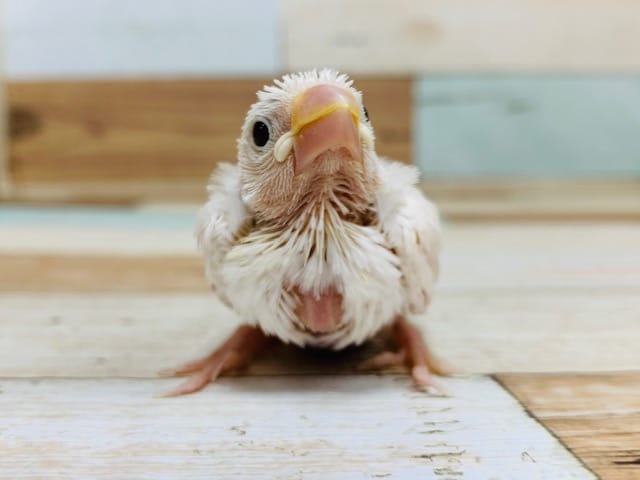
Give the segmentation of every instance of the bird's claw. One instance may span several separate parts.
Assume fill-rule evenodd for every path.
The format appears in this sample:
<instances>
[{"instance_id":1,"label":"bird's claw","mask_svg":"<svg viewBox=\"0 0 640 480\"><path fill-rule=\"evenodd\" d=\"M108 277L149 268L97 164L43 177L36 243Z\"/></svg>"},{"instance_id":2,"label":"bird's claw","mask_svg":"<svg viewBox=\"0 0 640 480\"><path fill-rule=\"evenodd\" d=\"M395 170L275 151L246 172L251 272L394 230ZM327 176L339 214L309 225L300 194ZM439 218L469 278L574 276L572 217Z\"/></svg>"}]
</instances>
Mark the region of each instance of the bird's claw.
<instances>
[{"instance_id":1,"label":"bird's claw","mask_svg":"<svg viewBox=\"0 0 640 480\"><path fill-rule=\"evenodd\" d=\"M457 374L456 370L445 362L437 358L428 348L420 331L403 318L398 318L394 325L394 331L400 348L397 352L389 351L382 352L360 364L359 369L368 370L409 365L415 387L437 394L447 395L442 385L434 379L434 375L447 376Z\"/></svg>"},{"instance_id":2,"label":"bird's claw","mask_svg":"<svg viewBox=\"0 0 640 480\"><path fill-rule=\"evenodd\" d=\"M262 347L266 341L266 336L256 327L242 326L237 329L225 343L209 355L200 359L189 362L177 368L161 370L158 375L165 376L176 376L191 375L187 380L162 395L164 397L173 397L196 392L202 389L209 383L215 381L218 377L227 372L238 369L246 365L250 360Z\"/></svg>"}]
</instances>

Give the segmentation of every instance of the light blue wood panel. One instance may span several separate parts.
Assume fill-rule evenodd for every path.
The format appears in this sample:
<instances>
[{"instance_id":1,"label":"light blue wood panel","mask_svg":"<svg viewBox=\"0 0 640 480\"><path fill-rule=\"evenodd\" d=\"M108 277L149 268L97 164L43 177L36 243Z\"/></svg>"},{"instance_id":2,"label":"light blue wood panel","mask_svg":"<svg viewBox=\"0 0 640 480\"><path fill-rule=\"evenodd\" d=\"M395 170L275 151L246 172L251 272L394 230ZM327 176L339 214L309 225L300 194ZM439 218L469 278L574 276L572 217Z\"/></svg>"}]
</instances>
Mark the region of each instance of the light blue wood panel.
<instances>
[{"instance_id":1,"label":"light blue wood panel","mask_svg":"<svg viewBox=\"0 0 640 480\"><path fill-rule=\"evenodd\" d=\"M416 159L426 178L497 177L640 177L640 76L593 75L589 76L531 75L497 75L493 76L423 76L415 85L415 111L414 132Z\"/></svg>"},{"instance_id":2,"label":"light blue wood panel","mask_svg":"<svg viewBox=\"0 0 640 480\"><path fill-rule=\"evenodd\" d=\"M241 0L227 1L189 0L5 0L4 14L0 19L0 33L5 30L0 42L6 45L6 71L11 79L32 79L68 77L169 76L198 75L270 75L279 71L278 0Z\"/></svg>"}]
</instances>

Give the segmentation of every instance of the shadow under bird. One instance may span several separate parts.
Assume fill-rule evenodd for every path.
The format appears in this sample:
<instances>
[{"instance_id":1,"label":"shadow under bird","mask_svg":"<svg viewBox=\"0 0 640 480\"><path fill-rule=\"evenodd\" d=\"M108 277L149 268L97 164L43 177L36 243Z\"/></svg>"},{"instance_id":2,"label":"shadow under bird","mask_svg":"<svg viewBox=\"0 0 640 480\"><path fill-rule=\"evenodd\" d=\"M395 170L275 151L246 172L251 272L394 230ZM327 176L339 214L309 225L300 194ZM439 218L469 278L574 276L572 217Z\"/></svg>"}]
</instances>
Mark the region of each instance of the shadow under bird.
<instances>
[{"instance_id":1,"label":"shadow under bird","mask_svg":"<svg viewBox=\"0 0 640 480\"><path fill-rule=\"evenodd\" d=\"M417 189L418 169L379 157L375 152L374 132L360 94L346 75L331 70L313 71L288 75L257 92L258 100L248 111L238 143L238 164L221 164L213 174L208 188L209 199L200 211L196 235L205 260L206 276L213 290L245 322L225 342L206 357L165 373L192 376L168 393L168 397L198 391L225 372L242 367L265 345L268 337L276 337L287 343L337 350L362 343L392 324L399 350L383 352L366 361L365 368L380 368L401 363L409 367L416 385L438 388L432 374L448 374L448 368L429 351L418 329L408 321L408 315L426 312L437 275L441 235L437 208Z\"/></svg>"}]
</instances>

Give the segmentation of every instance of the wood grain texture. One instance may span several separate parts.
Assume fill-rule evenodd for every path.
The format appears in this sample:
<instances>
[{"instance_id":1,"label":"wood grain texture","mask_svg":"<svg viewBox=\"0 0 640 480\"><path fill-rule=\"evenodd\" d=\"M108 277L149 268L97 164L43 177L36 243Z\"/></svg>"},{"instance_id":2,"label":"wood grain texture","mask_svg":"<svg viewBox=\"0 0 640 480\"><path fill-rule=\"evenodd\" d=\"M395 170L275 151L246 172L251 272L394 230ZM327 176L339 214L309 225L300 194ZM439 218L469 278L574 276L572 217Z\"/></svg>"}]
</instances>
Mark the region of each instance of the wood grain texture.
<instances>
[{"instance_id":1,"label":"wood grain texture","mask_svg":"<svg viewBox=\"0 0 640 480\"><path fill-rule=\"evenodd\" d=\"M117 187L122 182L136 187L138 197L144 194L145 182L161 181L170 182L192 180L203 186L217 161L235 161L237 138L247 110L255 100L255 92L271 79L257 79L136 81L54 82L10 83L8 92L11 126L10 146L11 174L19 189L35 185L98 183ZM411 160L410 124L411 120L411 83L407 78L356 78L356 86L364 92L368 108L376 125L379 152L407 162ZM198 197L204 193L201 186L197 192Z\"/></svg>"},{"instance_id":2,"label":"wood grain texture","mask_svg":"<svg viewBox=\"0 0 640 480\"><path fill-rule=\"evenodd\" d=\"M458 179L449 181L437 180L422 182L423 189L438 206L444 219L459 221L532 221L640 221L640 182L631 179L615 181L597 180L541 180L537 181L513 180L467 180ZM16 184L5 200L24 205L109 205L138 206L150 203L169 205L176 203L203 203L206 197L205 186L207 176L200 179L172 181L162 180L151 181L85 182L57 182Z\"/></svg>"},{"instance_id":3,"label":"wood grain texture","mask_svg":"<svg viewBox=\"0 0 640 480\"><path fill-rule=\"evenodd\" d=\"M0 376L74 376L78 377L127 376L154 377L159 370L205 354L225 339L241 320L209 293L90 292L74 293L52 291L45 293L0 293L2 320L0 327ZM428 315L412 318L424 331L436 353L468 373L594 371L638 369L640 362L636 347L640 341L640 297L637 290L626 294L586 290L560 294L551 290L519 293L513 290L505 292L438 293ZM383 335L365 349L341 354L314 354L294 348L276 348L251 366L250 372L257 374L354 372L357 365L372 353L386 347L388 336Z\"/></svg>"},{"instance_id":4,"label":"wood grain texture","mask_svg":"<svg viewBox=\"0 0 640 480\"><path fill-rule=\"evenodd\" d=\"M133 208L0 208L0 450L0 476L28 478L108 478L209 478L213 476L251 478L429 478L572 479L595 478L490 378L472 377L444 380L451 397L435 397L411 390L409 378L395 369L382 376L357 371L359 362L389 345L386 332L362 348L338 352L307 351L277 344L265 351L239 378L227 378L194 396L168 400L152 398L179 380L157 378L157 371L212 350L240 321L207 292L191 233L194 206ZM466 372L552 372L639 369L640 332L640 226L635 223L494 223L447 223L442 281L427 316L413 318L424 330L435 352ZM610 383L606 376L498 376L534 413L606 479L625 480L636 474L637 374L624 375Z\"/></svg>"},{"instance_id":5,"label":"wood grain texture","mask_svg":"<svg viewBox=\"0 0 640 480\"><path fill-rule=\"evenodd\" d=\"M98 291L143 292L147 291L164 292L204 292L208 290L204 276L204 269L202 259L194 257L168 256L159 257L56 255L30 255L4 256L0 255L0 270L6 273L0 277L0 291L63 292L93 292Z\"/></svg>"},{"instance_id":6,"label":"wood grain texture","mask_svg":"<svg viewBox=\"0 0 640 480\"><path fill-rule=\"evenodd\" d=\"M517 402L489 378L445 381L452 397L436 397L412 390L407 376L314 376L226 379L196 395L172 399L152 398L157 393L169 387L175 380L137 380L131 379L85 380L66 379L0 380L0 418L4 439L0 468L6 477L31 479L51 477L76 478L171 479L179 478L330 479L336 480L382 478L408 479L495 478L505 479L576 480L595 479L559 442L528 416Z\"/></svg>"},{"instance_id":7,"label":"wood grain texture","mask_svg":"<svg viewBox=\"0 0 640 480\"><path fill-rule=\"evenodd\" d=\"M634 0L543 0L488 0L472 2L465 0L403 0L391 3L384 0L310 0L306 1L286 0L283 4L285 19L285 68L296 69L319 65L330 65L356 72L405 72L444 71L452 72L469 71L634 71L640 67L640 60L634 47L640 42L638 23L640 7Z\"/></svg>"},{"instance_id":8,"label":"wood grain texture","mask_svg":"<svg viewBox=\"0 0 640 480\"><path fill-rule=\"evenodd\" d=\"M96 279L86 283L86 289L101 288L99 277L103 278L102 288L117 288L119 270L124 278L136 278L142 268L159 273L165 261L167 270L175 266L172 281L148 274L148 289L162 288L171 284L198 287L194 275L201 278L200 263L192 230L195 205L174 210L124 211L120 213L101 209L0 209L0 263L3 271L15 271L14 277L4 276L1 281L3 286L14 291L31 284L34 288L54 291L81 288L74 276L63 281L66 267L75 272L96 270ZM502 222L445 223L441 277L438 285L439 291L520 291L524 289L568 291L579 289L628 293L640 289L640 223L508 223ZM131 289L146 288L141 279L129 284ZM107 258L118 264L117 272L111 268ZM28 279L30 275L43 277L39 279Z\"/></svg>"},{"instance_id":9,"label":"wood grain texture","mask_svg":"<svg viewBox=\"0 0 640 480\"><path fill-rule=\"evenodd\" d=\"M623 373L585 374L503 375L497 377L524 405L534 415L604 480L634 480L640 478L640 372Z\"/></svg>"}]
</instances>

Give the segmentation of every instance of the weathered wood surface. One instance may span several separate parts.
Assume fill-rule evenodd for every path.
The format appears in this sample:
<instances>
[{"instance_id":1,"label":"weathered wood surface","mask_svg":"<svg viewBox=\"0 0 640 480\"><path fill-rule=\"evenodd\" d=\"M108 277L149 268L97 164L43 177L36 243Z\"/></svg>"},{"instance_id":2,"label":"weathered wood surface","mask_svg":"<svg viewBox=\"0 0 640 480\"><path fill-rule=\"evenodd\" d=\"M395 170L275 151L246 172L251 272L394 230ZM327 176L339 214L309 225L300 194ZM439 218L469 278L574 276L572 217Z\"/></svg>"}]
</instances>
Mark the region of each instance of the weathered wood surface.
<instances>
[{"instance_id":1,"label":"weathered wood surface","mask_svg":"<svg viewBox=\"0 0 640 480\"><path fill-rule=\"evenodd\" d=\"M0 476L92 478L167 478L239 475L243 478L416 478L595 478L496 384L483 376L444 381L451 398L432 397L410 389L408 377L393 369L384 376L364 375L356 366L388 342L385 335L363 348L337 353L308 351L277 345L265 352L241 377L226 379L197 395L173 400L152 398L179 380L157 378L158 371L209 351L232 330L239 320L207 292L191 234L194 206L166 210L2 208L0 217L0 448L11 455L0 456ZM442 282L427 318L418 318L436 352L466 372L510 372L637 369L640 315L640 229L634 224L448 223ZM632 439L633 418L604 427L594 419L591 431L550 415L549 427L564 431L596 469L603 465L614 476L633 468L608 461L617 434ZM579 407L590 392L586 386L565 390L570 397L557 408ZM514 389L532 411L537 406ZM599 415L611 419L604 402ZM613 461L633 461L626 453Z\"/></svg>"},{"instance_id":2,"label":"weathered wood surface","mask_svg":"<svg viewBox=\"0 0 640 480\"><path fill-rule=\"evenodd\" d=\"M423 189L437 204L444 218L457 221L508 221L512 222L531 221L640 221L640 182L632 180L606 181L602 180L558 181L539 180L531 181L492 181L466 180L459 179L448 181L423 181ZM81 182L30 183L14 185L6 200L20 204L47 205L118 205L136 207L156 203L172 206L176 203L191 204L204 202L206 196L205 187L207 176L196 180L155 181Z\"/></svg>"},{"instance_id":3,"label":"weathered wood surface","mask_svg":"<svg viewBox=\"0 0 640 480\"><path fill-rule=\"evenodd\" d=\"M125 284L129 275L136 275L138 270L148 268L158 271L164 261L175 269L173 278L158 278L149 274L148 291L161 284L192 285L197 288L197 282L190 276L199 274L196 245L192 232L197 206L171 211L100 209L0 209L0 265L8 271L16 270L15 276L1 279L0 285L10 290L49 288L67 290L74 288L73 277L53 284L47 279L64 277L67 257L70 271L102 272L106 276L102 285L99 278L88 282L85 289L108 290L113 288L116 274L105 259L92 257L107 257L120 264ZM627 289L640 288L640 223L506 223L502 222L466 223L445 223L443 263L440 290L501 289L519 290L523 288L548 289L562 288ZM133 289L145 289L141 283L137 288L131 283ZM123 260L131 257L130 264Z\"/></svg>"},{"instance_id":4,"label":"weathered wood surface","mask_svg":"<svg viewBox=\"0 0 640 480\"><path fill-rule=\"evenodd\" d=\"M152 376L161 368L200 354L221 340L239 321L208 292L191 233L192 207L173 211L104 209L3 209L0 213L0 280L2 312L0 374L14 376L63 375L73 363L73 375L90 377L107 375ZM639 368L640 312L640 227L632 224L555 224L453 223L446 226L442 278L428 316L416 320L424 325L437 351L467 372L601 370ZM278 354L299 360L274 365L272 356L252 368L256 373L297 372L290 365L304 364L313 372L327 359L315 363L301 362L294 349L284 349ZM332 362L330 371L350 372L366 352L359 352ZM63 350L76 359L71 363L59 348L72 337L74 347Z\"/></svg>"},{"instance_id":5,"label":"weathered wood surface","mask_svg":"<svg viewBox=\"0 0 640 480\"><path fill-rule=\"evenodd\" d=\"M578 374L512 375L501 375L497 378L524 404L526 408L567 445L591 468L605 480L635 480L640 477L640 372L630 373ZM638 355L636 368L640 370L640 355Z\"/></svg>"},{"instance_id":6,"label":"weathered wood surface","mask_svg":"<svg viewBox=\"0 0 640 480\"><path fill-rule=\"evenodd\" d=\"M10 170L18 191L37 184L66 186L97 183L119 189L134 185L134 199L144 195L145 182L162 181L169 182L189 180L200 184L197 195L204 195L203 185L217 162L236 160L236 141L247 110L255 100L255 92L265 84L271 82L271 78L235 79L209 80L124 80L80 82L73 81L9 83L8 95L11 126L10 145ZM410 137L411 107L411 81L407 78L356 78L356 86L364 92L367 107L376 126L377 146L380 153L407 162L412 158Z\"/></svg>"},{"instance_id":7,"label":"weathered wood surface","mask_svg":"<svg viewBox=\"0 0 640 480\"><path fill-rule=\"evenodd\" d=\"M64 379L0 380L0 423L2 427L0 469L6 478L151 478L155 479L200 478L331 479L382 478L413 479L491 478L519 480L529 478L554 480L595 478L557 441L524 412L521 406L492 380L485 378L446 381L451 397L436 397L413 391L406 376L308 376L226 379L196 395L174 399L153 398L175 381L127 379L87 380Z\"/></svg>"},{"instance_id":8,"label":"weathered wood surface","mask_svg":"<svg viewBox=\"0 0 640 480\"><path fill-rule=\"evenodd\" d=\"M283 2L285 18L285 66L291 70L326 64L361 72L421 72L572 71L636 71L640 65L640 60L634 47L640 42L638 22L640 7L634 0L593 0L589 1L563 0L488 0L471 2L466 0L402 0L390 4L384 0L321 0L307 1L287 0Z\"/></svg>"},{"instance_id":9,"label":"weathered wood surface","mask_svg":"<svg viewBox=\"0 0 640 480\"><path fill-rule=\"evenodd\" d=\"M193 256L99 256L65 255L23 255L0 256L0 269L4 274L0 276L0 291L61 292L175 292L208 292L208 287L204 278L203 264L200 258Z\"/></svg>"},{"instance_id":10,"label":"weathered wood surface","mask_svg":"<svg viewBox=\"0 0 640 480\"><path fill-rule=\"evenodd\" d=\"M152 377L160 370L205 354L222 341L241 320L215 300L211 294L117 293L75 294L65 293L30 294L7 293L0 295L0 376L57 376L98 377L110 375ZM588 290L556 295L549 291L519 294L511 292L438 294L427 316L414 318L415 322L424 328L434 350L466 373L629 370L640 368L637 345L640 341L640 297L636 291L625 294L607 292L600 295ZM319 355L304 353L294 348L279 348L256 362L249 371L257 374L326 372L353 372L358 364L373 351L382 350L384 339L366 348L339 355Z\"/></svg>"}]
</instances>

